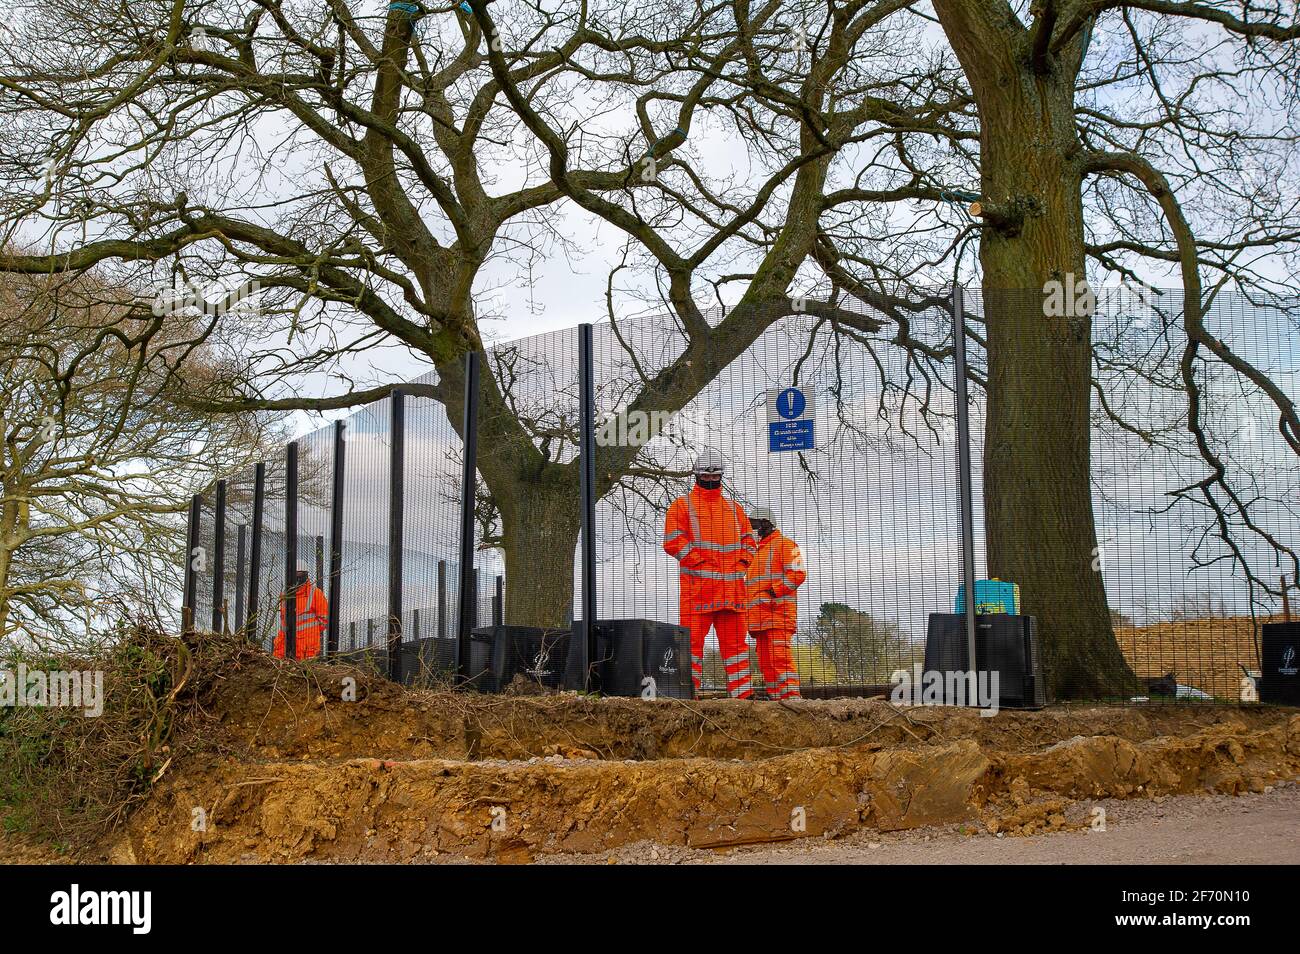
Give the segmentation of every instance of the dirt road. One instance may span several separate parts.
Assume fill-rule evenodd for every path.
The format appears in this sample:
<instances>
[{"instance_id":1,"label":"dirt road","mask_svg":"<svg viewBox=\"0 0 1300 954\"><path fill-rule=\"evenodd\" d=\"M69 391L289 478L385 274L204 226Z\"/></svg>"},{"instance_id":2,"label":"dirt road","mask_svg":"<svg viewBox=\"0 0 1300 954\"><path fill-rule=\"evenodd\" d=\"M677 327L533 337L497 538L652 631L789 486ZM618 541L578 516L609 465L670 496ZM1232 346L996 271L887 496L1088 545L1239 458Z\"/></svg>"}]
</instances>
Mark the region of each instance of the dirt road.
<instances>
[{"instance_id":1,"label":"dirt road","mask_svg":"<svg viewBox=\"0 0 1300 954\"><path fill-rule=\"evenodd\" d=\"M802 841L774 847L737 849L724 853L635 844L600 860L619 863L740 864L1300 864L1300 785L1287 784L1265 794L1237 796L1176 796L1158 800L1103 800L1093 803L1106 811L1106 830L1000 838L962 826L890 834L862 833L837 841ZM591 857L538 858L540 863L590 862Z\"/></svg>"}]
</instances>

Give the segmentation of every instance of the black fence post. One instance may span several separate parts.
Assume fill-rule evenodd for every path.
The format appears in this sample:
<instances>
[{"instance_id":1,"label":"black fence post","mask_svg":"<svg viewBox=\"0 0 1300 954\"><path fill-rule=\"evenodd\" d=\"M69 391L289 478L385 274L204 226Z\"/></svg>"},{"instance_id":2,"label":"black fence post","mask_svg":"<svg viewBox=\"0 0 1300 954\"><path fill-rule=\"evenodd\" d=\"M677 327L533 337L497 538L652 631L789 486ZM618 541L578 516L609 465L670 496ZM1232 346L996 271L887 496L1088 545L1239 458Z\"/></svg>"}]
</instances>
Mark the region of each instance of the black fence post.
<instances>
[{"instance_id":1,"label":"black fence post","mask_svg":"<svg viewBox=\"0 0 1300 954\"><path fill-rule=\"evenodd\" d=\"M336 421L334 425L332 488L330 516L330 538L331 542L329 565L326 652L328 656L339 652L340 598L342 559L342 548L346 442L344 421Z\"/></svg>"},{"instance_id":2,"label":"black fence post","mask_svg":"<svg viewBox=\"0 0 1300 954\"><path fill-rule=\"evenodd\" d=\"M591 663L596 657L597 604L596 581L595 508L595 415L593 326L585 322L579 326L580 464L581 528L581 605L583 638L580 645L577 663L581 668L583 689L591 688Z\"/></svg>"},{"instance_id":3,"label":"black fence post","mask_svg":"<svg viewBox=\"0 0 1300 954\"><path fill-rule=\"evenodd\" d=\"M214 545L212 603L212 632L221 632L225 623L224 617L225 613L224 599L227 484L226 480L217 480L215 492L214 523Z\"/></svg>"},{"instance_id":4,"label":"black fence post","mask_svg":"<svg viewBox=\"0 0 1300 954\"><path fill-rule=\"evenodd\" d=\"M256 637L256 628L260 582L260 573L262 557L265 487L265 463L259 462L254 467L254 487L252 525L249 564L249 580L247 624L250 636Z\"/></svg>"},{"instance_id":5,"label":"black fence post","mask_svg":"<svg viewBox=\"0 0 1300 954\"><path fill-rule=\"evenodd\" d=\"M465 384L462 433L463 441L463 458L458 582L457 667L460 680L465 682L471 677L470 666L471 633L475 622L477 596L474 569L474 509L475 499L479 386L479 367L478 354L470 350L465 357Z\"/></svg>"},{"instance_id":6,"label":"black fence post","mask_svg":"<svg viewBox=\"0 0 1300 954\"><path fill-rule=\"evenodd\" d=\"M298 442L289 442L286 448L285 533L285 569L284 592L282 600L281 618L284 634L284 658L296 659L297 599L298 501Z\"/></svg>"},{"instance_id":7,"label":"black fence post","mask_svg":"<svg viewBox=\"0 0 1300 954\"><path fill-rule=\"evenodd\" d=\"M498 627L504 624L504 584L503 576L499 574L495 576L495 588L493 602L493 625Z\"/></svg>"},{"instance_id":8,"label":"black fence post","mask_svg":"<svg viewBox=\"0 0 1300 954\"><path fill-rule=\"evenodd\" d=\"M182 630L187 633L194 623L193 619L197 596L197 572L194 566L195 552L199 547L199 542L202 496L197 494L192 497L189 510L186 546L183 571L182 618Z\"/></svg>"},{"instance_id":9,"label":"black fence post","mask_svg":"<svg viewBox=\"0 0 1300 954\"><path fill-rule=\"evenodd\" d=\"M402 390L393 390L390 400L391 428L390 453L389 542L388 646L389 678L395 682L401 682L403 677L401 652L403 600L402 584L403 552L404 456L405 419L404 398Z\"/></svg>"},{"instance_id":10,"label":"black fence post","mask_svg":"<svg viewBox=\"0 0 1300 954\"><path fill-rule=\"evenodd\" d=\"M318 586L325 581L325 537L322 533L314 536L314 573L312 578Z\"/></svg>"},{"instance_id":11,"label":"black fence post","mask_svg":"<svg viewBox=\"0 0 1300 954\"><path fill-rule=\"evenodd\" d=\"M439 560L437 570L437 627L436 634L438 638L445 638L447 634L447 569L445 560Z\"/></svg>"},{"instance_id":12,"label":"black fence post","mask_svg":"<svg viewBox=\"0 0 1300 954\"><path fill-rule=\"evenodd\" d=\"M243 627L245 612L246 561L247 551L247 526L241 523L237 528L234 606L234 626L235 632L240 632Z\"/></svg>"},{"instance_id":13,"label":"black fence post","mask_svg":"<svg viewBox=\"0 0 1300 954\"><path fill-rule=\"evenodd\" d=\"M963 287L954 283L952 300L955 370L955 394L958 454L958 472L962 561L961 573L965 597L963 602L967 649L968 672L977 674L974 540L971 460L970 452L969 413L967 390L966 339L964 324Z\"/></svg>"}]
</instances>

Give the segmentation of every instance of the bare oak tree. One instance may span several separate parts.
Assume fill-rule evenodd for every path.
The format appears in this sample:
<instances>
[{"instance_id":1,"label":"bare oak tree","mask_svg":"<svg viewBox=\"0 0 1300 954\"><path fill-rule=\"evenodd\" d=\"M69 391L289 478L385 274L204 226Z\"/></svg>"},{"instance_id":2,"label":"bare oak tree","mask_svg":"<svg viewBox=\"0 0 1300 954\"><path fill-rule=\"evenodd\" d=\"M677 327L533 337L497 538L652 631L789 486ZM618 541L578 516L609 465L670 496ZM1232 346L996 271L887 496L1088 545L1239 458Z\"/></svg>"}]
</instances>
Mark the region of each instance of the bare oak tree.
<instances>
[{"instance_id":1,"label":"bare oak tree","mask_svg":"<svg viewBox=\"0 0 1300 954\"><path fill-rule=\"evenodd\" d=\"M964 73L979 113L980 258L989 377L984 470L989 572L1022 584L1028 610L1041 618L1054 680L1088 693L1101 691L1127 669L1113 641L1102 577L1085 569L1097 545L1090 482L1090 402L1095 381L1092 319L1086 308L1053 315L1043 305L1051 284L1074 286L1088 274L1134 279L1168 264L1182 287L1182 300L1172 312L1186 337L1178 371L1186 396L1186 427L1205 461L1205 477L1183 491L1208 505L1215 532L1233 549L1229 520L1250 523L1245 502L1232 491L1224 462L1207 437L1202 377L1207 363L1220 363L1267 396L1276 409L1278 430L1291 449L1300 454L1300 423L1292 397L1207 328L1204 316L1223 288L1258 296L1287 286L1286 266L1294 267L1300 234L1300 202L1295 189L1297 25L1294 4L1182 3L1159 0L1036 0L1027 10L1002 0L934 0L934 8Z\"/></svg>"},{"instance_id":2,"label":"bare oak tree","mask_svg":"<svg viewBox=\"0 0 1300 954\"><path fill-rule=\"evenodd\" d=\"M74 271L110 261L141 286L158 282L161 268L189 278L255 274L291 346L230 349L225 386L191 394L192 405L208 409L336 409L383 396L388 384L317 400L293 396L286 382L381 340L395 340L430 361L440 374L432 393L458 425L463 353L484 348L479 299L492 257L540 255L561 202L612 224L649 254L680 324L685 347L641 386L631 409L677 411L790 307L790 286L815 247L831 161L848 143L946 132L945 117L967 103L928 62L915 70L903 60L909 34L872 34L873 28L906 6L898 0L850 5L825 34L834 54L815 64L795 46L780 3L636 11L575 5L553 12L526 4L502 5L501 18L402 4L370 14L365 3L230 2L59 6L67 29L50 38L40 23L21 23L6 50L4 113L26 136L7 150L7 166L22 183L5 197L11 223L43 221L56 251L0 260L2 268L31 272ZM541 440L512 412L498 386L485 395L481 469L500 514L509 603L521 622L562 622L568 612L577 521L575 465L562 446ZM707 163L683 149L691 130L710 123L753 151L754 166L746 179L709 174ZM711 324L699 296L740 256L754 262L743 295L722 320ZM601 490L628 472L639 448L602 448ZM860 305L831 302L810 309L868 332L879 326ZM898 87L895 100L874 95Z\"/></svg>"},{"instance_id":3,"label":"bare oak tree","mask_svg":"<svg viewBox=\"0 0 1300 954\"><path fill-rule=\"evenodd\" d=\"M267 445L268 430L257 415L196 412L169 402L166 389L179 367L199 377L204 372L197 323L184 316L139 315L129 295L90 276L5 276L0 290L0 640L21 638L44 649L85 645L104 633L110 620L167 610L173 605L184 560L185 518L189 494L210 486L214 475L251 460Z\"/></svg>"},{"instance_id":4,"label":"bare oak tree","mask_svg":"<svg viewBox=\"0 0 1300 954\"><path fill-rule=\"evenodd\" d=\"M936 286L961 273L963 249L977 241L985 301L967 322L988 359L985 479L990 571L1022 583L1028 611L1039 614L1057 681L1090 692L1123 671L1099 575L1089 566L1097 544L1089 474L1090 391L1096 383L1089 315L1044 316L1044 286L1089 274L1139 275L1142 261L1176 266L1185 289L1187 427L1202 428L1195 368L1210 354L1273 396L1287 440L1296 438L1294 407L1280 389L1207 332L1201 316L1216 288L1267 289L1259 255L1295 253L1294 197L1247 183L1287 167L1291 129L1252 127L1219 103L1261 84L1289 104L1293 33L1279 10L1232 15L1227 4L1055 2L1019 13L1003 0L870 0L667 5L482 3L442 7L416 3L147 0L129 5L57 2L11 24L3 48L0 111L12 131L0 146L5 221L49 243L45 254L0 257L0 270L74 273L101 263L141 287L182 278L257 277L265 300L259 320L220 327L222 375L185 399L201 410L338 409L387 395L393 384L343 380L340 394L312 399L296 393L304 373L342 373L350 355L395 343L432 363L439 381L427 389L459 426L463 354L483 350L496 306L492 285L579 249L566 235L566 221L594 222L625 245L607 297L612 320L639 294L669 308L676 343L653 360L625 341L634 371L621 402L627 411L678 412L781 317L806 307L815 333L905 354L902 387L928 387L948 349L913 334L914 316L944 303ZM484 399L481 470L491 493L507 568L507 604L515 622L563 623L570 605L578 509L571 440L545 416L520 415L499 363ZM640 447L601 447L597 470L602 494L636 476ZM1175 19L1223 32L1227 45L1180 44L1161 24ZM1197 493L1231 509L1228 485L1212 468ZM1187 216L1175 196L1182 190L1212 213ZM969 188L981 200L976 221L964 213Z\"/></svg>"}]
</instances>

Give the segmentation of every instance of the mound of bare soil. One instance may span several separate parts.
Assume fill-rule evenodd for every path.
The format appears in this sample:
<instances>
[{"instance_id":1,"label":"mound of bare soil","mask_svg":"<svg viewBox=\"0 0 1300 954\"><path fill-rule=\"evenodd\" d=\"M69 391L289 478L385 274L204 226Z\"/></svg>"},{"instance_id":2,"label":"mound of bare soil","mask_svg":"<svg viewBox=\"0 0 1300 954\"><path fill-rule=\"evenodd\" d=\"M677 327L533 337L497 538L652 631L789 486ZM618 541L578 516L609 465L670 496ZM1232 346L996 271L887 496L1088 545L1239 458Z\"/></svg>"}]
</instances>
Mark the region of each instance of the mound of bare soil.
<instances>
[{"instance_id":1,"label":"mound of bare soil","mask_svg":"<svg viewBox=\"0 0 1300 954\"><path fill-rule=\"evenodd\" d=\"M641 841L674 846L719 847L837 836L863 830L897 831L962 822L1016 835L1086 825L1077 807L1087 800L1207 792L1238 794L1300 777L1300 717L1293 710L1186 707L1068 709L1001 713L990 719L968 710L896 707L883 700L759 702L604 699L571 695L498 697L406 690L357 670L322 664L289 664L263 659L212 685L180 729L190 741L117 836L85 853L86 860L180 862L528 860L541 854L606 851Z\"/></svg>"}]
</instances>

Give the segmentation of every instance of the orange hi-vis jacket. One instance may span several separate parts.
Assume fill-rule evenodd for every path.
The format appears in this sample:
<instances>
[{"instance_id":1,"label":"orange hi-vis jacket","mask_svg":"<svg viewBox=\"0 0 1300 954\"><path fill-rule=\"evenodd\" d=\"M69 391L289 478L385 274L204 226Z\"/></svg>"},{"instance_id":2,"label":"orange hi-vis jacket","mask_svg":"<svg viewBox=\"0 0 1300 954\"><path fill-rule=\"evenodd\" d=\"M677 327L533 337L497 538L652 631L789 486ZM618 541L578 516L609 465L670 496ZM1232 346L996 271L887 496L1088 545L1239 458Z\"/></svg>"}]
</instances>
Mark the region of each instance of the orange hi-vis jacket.
<instances>
[{"instance_id":1,"label":"orange hi-vis jacket","mask_svg":"<svg viewBox=\"0 0 1300 954\"><path fill-rule=\"evenodd\" d=\"M295 597L296 624L295 629L295 659L307 659L319 655L321 643L326 630L328 619L328 602L323 592L311 582L297 586ZM273 655L278 658L285 658L285 606L282 600L280 611L280 626L273 645Z\"/></svg>"},{"instance_id":2,"label":"orange hi-vis jacket","mask_svg":"<svg viewBox=\"0 0 1300 954\"><path fill-rule=\"evenodd\" d=\"M741 507L723 495L721 488L708 489L696 486L686 495L674 501L667 513L662 548L680 563L680 611L683 616L727 610L745 613L747 606L745 583L746 572L758 549L749 520Z\"/></svg>"},{"instance_id":3,"label":"orange hi-vis jacket","mask_svg":"<svg viewBox=\"0 0 1300 954\"><path fill-rule=\"evenodd\" d=\"M800 548L793 541L775 530L759 542L757 556L749 568L747 579L747 590L749 602L748 625L749 632L758 632L775 629L792 631L796 628L797 602L795 591L806 579L806 572Z\"/></svg>"}]
</instances>

